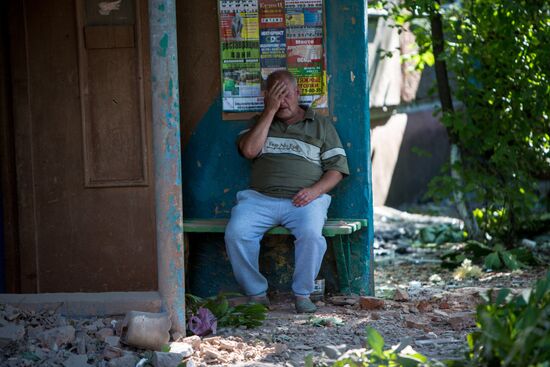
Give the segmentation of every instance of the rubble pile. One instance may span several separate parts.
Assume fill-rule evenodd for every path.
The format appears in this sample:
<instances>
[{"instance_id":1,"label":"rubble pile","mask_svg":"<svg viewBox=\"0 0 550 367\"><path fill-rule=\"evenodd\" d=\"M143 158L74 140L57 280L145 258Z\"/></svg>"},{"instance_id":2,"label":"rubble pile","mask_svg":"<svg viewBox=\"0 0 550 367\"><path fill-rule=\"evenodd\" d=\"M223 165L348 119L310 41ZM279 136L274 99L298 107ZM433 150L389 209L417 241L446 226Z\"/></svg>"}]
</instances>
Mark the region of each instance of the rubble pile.
<instances>
[{"instance_id":1,"label":"rubble pile","mask_svg":"<svg viewBox=\"0 0 550 367\"><path fill-rule=\"evenodd\" d=\"M291 298L272 299L272 306L263 325L254 329L240 328L218 328L216 335L187 337L177 332L168 335L169 326L162 325L161 347L143 349L130 342L127 320L130 313L123 317L69 319L54 311L26 311L7 305L0 305L0 365L12 367L20 366L105 367L176 367L183 364L188 367L227 366L303 366L307 357L312 356L314 364L329 365L347 351L366 347L366 329L368 325L379 331L388 347L405 341L420 353L435 359L460 358L467 347L466 335L475 329L474 312L487 290L507 287L518 293L532 285L533 281L545 274L545 269L531 269L527 272L483 273L478 278L456 281L451 272L442 269L428 252L407 250L418 230L427 225L446 223L450 225L459 225L456 219L413 215L389 209L379 211L375 218L376 238L375 297L351 295L326 296L323 302L317 302L318 312L313 315L296 314ZM153 334L148 326L144 335Z\"/></svg>"}]
</instances>

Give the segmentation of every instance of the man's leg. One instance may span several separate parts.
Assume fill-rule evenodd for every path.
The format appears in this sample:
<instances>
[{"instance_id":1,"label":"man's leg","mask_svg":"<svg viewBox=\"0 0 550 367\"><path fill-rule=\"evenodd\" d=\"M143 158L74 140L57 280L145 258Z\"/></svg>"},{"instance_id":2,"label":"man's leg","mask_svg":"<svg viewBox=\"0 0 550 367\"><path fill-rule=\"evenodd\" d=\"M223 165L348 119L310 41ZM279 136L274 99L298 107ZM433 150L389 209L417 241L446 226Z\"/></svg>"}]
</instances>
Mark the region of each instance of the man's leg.
<instances>
[{"instance_id":1,"label":"man's leg","mask_svg":"<svg viewBox=\"0 0 550 367\"><path fill-rule=\"evenodd\" d=\"M260 249L260 241L266 231L277 224L277 214L279 210L280 201L258 193L252 190L245 190L237 193L237 204L232 210L230 220L226 228L225 237L226 248L236 280L248 296L264 295L268 287L267 280L259 271L258 261Z\"/></svg>"},{"instance_id":2,"label":"man's leg","mask_svg":"<svg viewBox=\"0 0 550 367\"><path fill-rule=\"evenodd\" d=\"M286 208L283 219L282 224L291 231L295 238L295 267L293 279L292 289L295 295L308 297L313 292L315 279L319 272L323 257L327 247L326 241L322 234L322 230L327 218L327 211L331 200L330 196L325 194L303 207L294 207L290 202Z\"/></svg>"}]
</instances>

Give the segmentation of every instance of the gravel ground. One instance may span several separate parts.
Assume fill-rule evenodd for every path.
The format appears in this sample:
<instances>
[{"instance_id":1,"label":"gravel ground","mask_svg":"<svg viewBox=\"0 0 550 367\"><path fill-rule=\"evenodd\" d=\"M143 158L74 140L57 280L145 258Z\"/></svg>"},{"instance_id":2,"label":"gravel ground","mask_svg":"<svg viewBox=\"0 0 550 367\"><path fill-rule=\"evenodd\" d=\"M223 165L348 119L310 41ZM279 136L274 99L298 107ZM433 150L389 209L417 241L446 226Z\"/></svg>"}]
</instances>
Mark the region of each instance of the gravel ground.
<instances>
[{"instance_id":1,"label":"gravel ground","mask_svg":"<svg viewBox=\"0 0 550 367\"><path fill-rule=\"evenodd\" d=\"M354 296L326 296L324 302L318 302L319 311L313 315L296 314L291 299L280 296L272 301L272 306L263 325L257 329L234 328L219 328L216 336L184 338L173 334L172 340L191 346L178 359L185 357L188 366L302 366L307 356L311 355L316 366L329 365L346 350L366 347L366 326L374 327L382 334L388 347L406 341L417 351L435 359L459 358L466 349L465 336L475 328L474 319L475 306L480 302L482 294L491 288L509 287L518 292L531 286L534 281L544 275L546 269L537 268L522 272L502 273L482 273L479 278L468 280L454 280L452 272L440 268L437 253L432 250L410 248L421 227L437 225L462 226L456 218L411 214L388 208L375 208L375 279L377 299ZM67 367L90 366L177 366L178 362L167 362L161 354L135 348L120 343L121 317L97 319L68 319L52 311L27 312L0 305L0 366L63 366Z\"/></svg>"}]
</instances>

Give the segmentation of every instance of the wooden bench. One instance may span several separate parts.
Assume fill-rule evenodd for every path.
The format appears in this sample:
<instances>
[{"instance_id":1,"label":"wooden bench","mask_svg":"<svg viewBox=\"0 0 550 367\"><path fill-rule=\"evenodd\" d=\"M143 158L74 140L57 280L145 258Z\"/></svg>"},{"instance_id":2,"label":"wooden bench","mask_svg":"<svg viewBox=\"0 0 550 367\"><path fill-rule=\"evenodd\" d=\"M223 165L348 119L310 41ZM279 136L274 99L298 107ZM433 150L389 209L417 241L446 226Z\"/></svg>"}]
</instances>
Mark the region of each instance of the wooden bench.
<instances>
[{"instance_id":1,"label":"wooden bench","mask_svg":"<svg viewBox=\"0 0 550 367\"><path fill-rule=\"evenodd\" d=\"M333 243L333 248L336 260L340 289L341 292L346 293L351 289L351 274L350 270L351 260L351 243L350 236L351 234L367 227L368 223L366 219L328 219L323 228L323 236L330 238L334 238ZM183 226L184 236L188 233L224 233L229 219L214 218L216 219L183 219ZM266 234L275 235L291 235L289 230L281 226L277 226L270 229ZM185 243L189 243L187 236Z\"/></svg>"}]
</instances>

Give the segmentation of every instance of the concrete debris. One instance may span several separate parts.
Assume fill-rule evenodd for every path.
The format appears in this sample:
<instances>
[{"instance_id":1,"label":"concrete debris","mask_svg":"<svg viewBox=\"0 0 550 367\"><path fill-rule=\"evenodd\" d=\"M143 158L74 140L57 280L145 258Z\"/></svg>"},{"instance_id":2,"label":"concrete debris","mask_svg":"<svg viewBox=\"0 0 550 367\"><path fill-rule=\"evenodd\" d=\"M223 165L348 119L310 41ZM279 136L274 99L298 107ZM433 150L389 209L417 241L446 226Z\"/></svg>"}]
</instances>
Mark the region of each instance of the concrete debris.
<instances>
[{"instance_id":1,"label":"concrete debris","mask_svg":"<svg viewBox=\"0 0 550 367\"><path fill-rule=\"evenodd\" d=\"M364 296L359 298L359 304L361 309L366 310L373 310L380 309L384 308L384 300L380 298L372 297L368 297Z\"/></svg>"},{"instance_id":2,"label":"concrete debris","mask_svg":"<svg viewBox=\"0 0 550 367\"><path fill-rule=\"evenodd\" d=\"M169 344L171 354L172 353L176 353L180 354L185 358L189 357L194 354L194 350L191 344L182 342L173 342Z\"/></svg>"},{"instance_id":3,"label":"concrete debris","mask_svg":"<svg viewBox=\"0 0 550 367\"><path fill-rule=\"evenodd\" d=\"M408 301L409 299L409 295L406 290L400 289L396 289L393 299L394 301L403 302Z\"/></svg>"},{"instance_id":4,"label":"concrete debris","mask_svg":"<svg viewBox=\"0 0 550 367\"><path fill-rule=\"evenodd\" d=\"M118 336L106 336L104 340L105 343L112 347L119 347L120 345L120 337Z\"/></svg>"},{"instance_id":5,"label":"concrete debris","mask_svg":"<svg viewBox=\"0 0 550 367\"><path fill-rule=\"evenodd\" d=\"M453 330L457 331L473 327L475 326L475 312L462 312L456 313L451 315L448 320L449 323L453 329Z\"/></svg>"},{"instance_id":6,"label":"concrete debris","mask_svg":"<svg viewBox=\"0 0 550 367\"><path fill-rule=\"evenodd\" d=\"M107 365L109 367L135 367L138 362L139 362L140 358L133 354L125 354L124 356L110 360Z\"/></svg>"},{"instance_id":7,"label":"concrete debris","mask_svg":"<svg viewBox=\"0 0 550 367\"><path fill-rule=\"evenodd\" d=\"M321 350L326 354L329 359L335 360L339 358L339 356L343 354L348 348L349 347L345 344L344 344L336 346L332 345L321 346Z\"/></svg>"},{"instance_id":8,"label":"concrete debris","mask_svg":"<svg viewBox=\"0 0 550 367\"><path fill-rule=\"evenodd\" d=\"M218 344L221 349L229 351L234 351L237 347L237 343L232 341L226 340L219 340L219 342Z\"/></svg>"},{"instance_id":9,"label":"concrete debris","mask_svg":"<svg viewBox=\"0 0 550 367\"><path fill-rule=\"evenodd\" d=\"M204 348L203 349L201 354L207 359L213 359L221 362L222 360L223 362L222 356L217 350L209 346Z\"/></svg>"},{"instance_id":10,"label":"concrete debris","mask_svg":"<svg viewBox=\"0 0 550 367\"><path fill-rule=\"evenodd\" d=\"M288 350L288 346L286 344L280 343L276 343L273 345L274 349L274 353L276 354L280 354L287 351Z\"/></svg>"},{"instance_id":11,"label":"concrete debris","mask_svg":"<svg viewBox=\"0 0 550 367\"><path fill-rule=\"evenodd\" d=\"M154 367L177 367L181 363L184 358L183 354L178 353L166 352L154 352L153 355L152 362Z\"/></svg>"},{"instance_id":12,"label":"concrete debris","mask_svg":"<svg viewBox=\"0 0 550 367\"><path fill-rule=\"evenodd\" d=\"M358 297L354 296L334 296L329 299L329 300L332 304L340 306L350 305L354 305L359 302L358 301Z\"/></svg>"},{"instance_id":13,"label":"concrete debris","mask_svg":"<svg viewBox=\"0 0 550 367\"><path fill-rule=\"evenodd\" d=\"M447 312L437 309L434 309L433 312L434 314L442 317L446 319L450 316L449 315Z\"/></svg>"},{"instance_id":14,"label":"concrete debris","mask_svg":"<svg viewBox=\"0 0 550 367\"><path fill-rule=\"evenodd\" d=\"M105 341L106 338L114 335L114 330L110 328L102 328L95 333L96 337L101 341Z\"/></svg>"},{"instance_id":15,"label":"concrete debris","mask_svg":"<svg viewBox=\"0 0 550 367\"><path fill-rule=\"evenodd\" d=\"M427 322L416 317L412 317L410 316L405 319L405 326L408 328L413 328L423 330L426 332L432 331L430 326Z\"/></svg>"},{"instance_id":16,"label":"concrete debris","mask_svg":"<svg viewBox=\"0 0 550 367\"><path fill-rule=\"evenodd\" d=\"M537 242L536 242L526 238L521 241L521 245L531 249L533 249L537 247Z\"/></svg>"},{"instance_id":17,"label":"concrete debris","mask_svg":"<svg viewBox=\"0 0 550 367\"><path fill-rule=\"evenodd\" d=\"M422 300L416 304L416 307L418 311L424 313L429 312L433 310L433 306L426 300Z\"/></svg>"},{"instance_id":18,"label":"concrete debris","mask_svg":"<svg viewBox=\"0 0 550 367\"><path fill-rule=\"evenodd\" d=\"M6 326L0 327L0 348L2 348L9 344L23 339L25 334L25 330L24 326L15 324L9 324Z\"/></svg>"},{"instance_id":19,"label":"concrete debris","mask_svg":"<svg viewBox=\"0 0 550 367\"><path fill-rule=\"evenodd\" d=\"M342 355L355 349L365 352L367 325L381 332L388 347L409 339L418 352L439 360L453 359L462 356L466 345L465 336L474 326L474 309L488 289L512 288L515 295L546 274L546 269L531 268L528 272L484 273L480 278L463 281L454 280L451 272L441 268L438 263L429 259L432 249L420 254L418 246L400 256L388 251L399 240L401 245L409 244L421 227L433 222L432 217L424 216L413 223L404 223L410 216L394 215L392 210L385 213L386 223L376 223L375 251L386 251L386 255L375 255L375 297L363 297L348 295L331 295L316 303L319 309L315 315L299 315L295 313L291 296L273 295L273 307L261 327L252 329L244 327L220 327L216 336L202 338L164 329L167 342L154 353L152 349L143 349L120 342L122 334L127 334L128 324L123 323L123 317L96 317L72 319L64 317L53 311L31 311L0 304L0 343L4 343L0 353L0 366L12 367L48 366L65 367L144 367L164 364L177 366L176 360L188 367L241 366L246 367L302 366L307 356L312 354L314 365L331 365ZM312 317L323 320L340 319L343 323L321 328L312 324ZM159 353L166 345L170 346L170 353ZM172 359L162 357L171 354L178 354ZM145 328L145 333L154 329ZM380 229L388 231L381 234Z\"/></svg>"},{"instance_id":20,"label":"concrete debris","mask_svg":"<svg viewBox=\"0 0 550 367\"><path fill-rule=\"evenodd\" d=\"M419 346L426 345L442 344L457 343L462 343L462 341L460 340L455 339L451 338L441 338L439 339L432 339L416 340L415 343L417 345L421 345Z\"/></svg>"},{"instance_id":21,"label":"concrete debris","mask_svg":"<svg viewBox=\"0 0 550 367\"><path fill-rule=\"evenodd\" d=\"M107 345L104 349L103 351L102 358L106 360L110 360L119 358L123 356L124 354L124 350L120 348Z\"/></svg>"},{"instance_id":22,"label":"concrete debris","mask_svg":"<svg viewBox=\"0 0 550 367\"><path fill-rule=\"evenodd\" d=\"M83 355L71 354L68 359L63 362L63 366L66 367L93 367L87 362L89 358L85 355Z\"/></svg>"},{"instance_id":23,"label":"concrete debris","mask_svg":"<svg viewBox=\"0 0 550 367\"><path fill-rule=\"evenodd\" d=\"M73 342L75 338L75 331L74 326L67 326L59 327L43 331L36 336L41 341L42 345L51 349L55 349L69 343Z\"/></svg>"},{"instance_id":24,"label":"concrete debris","mask_svg":"<svg viewBox=\"0 0 550 367\"><path fill-rule=\"evenodd\" d=\"M18 318L21 314L21 312L16 308L10 305L5 305L4 309L1 315L2 317L8 321L13 321Z\"/></svg>"},{"instance_id":25,"label":"concrete debris","mask_svg":"<svg viewBox=\"0 0 550 367\"><path fill-rule=\"evenodd\" d=\"M180 340L181 339L175 339L176 341L180 341L184 343L190 344L195 351L200 351L201 347L201 338L198 336L194 335L192 336L186 337Z\"/></svg>"},{"instance_id":26,"label":"concrete debris","mask_svg":"<svg viewBox=\"0 0 550 367\"><path fill-rule=\"evenodd\" d=\"M161 350L162 346L168 344L170 337L169 331L171 327L171 322L168 313L155 313L135 311L131 311L126 314L123 324L121 339L123 343L139 348L155 350Z\"/></svg>"}]
</instances>

